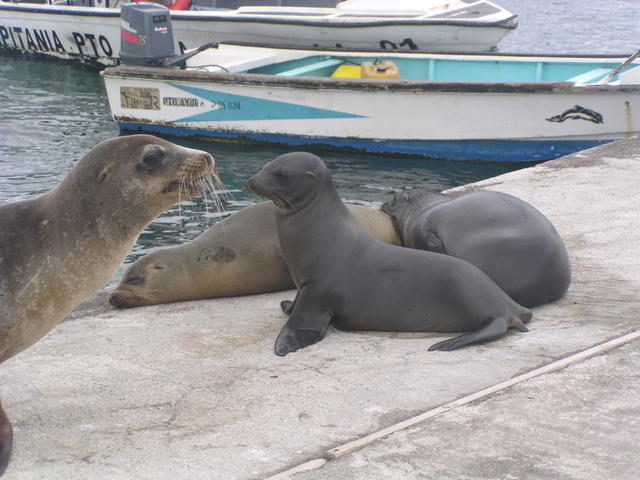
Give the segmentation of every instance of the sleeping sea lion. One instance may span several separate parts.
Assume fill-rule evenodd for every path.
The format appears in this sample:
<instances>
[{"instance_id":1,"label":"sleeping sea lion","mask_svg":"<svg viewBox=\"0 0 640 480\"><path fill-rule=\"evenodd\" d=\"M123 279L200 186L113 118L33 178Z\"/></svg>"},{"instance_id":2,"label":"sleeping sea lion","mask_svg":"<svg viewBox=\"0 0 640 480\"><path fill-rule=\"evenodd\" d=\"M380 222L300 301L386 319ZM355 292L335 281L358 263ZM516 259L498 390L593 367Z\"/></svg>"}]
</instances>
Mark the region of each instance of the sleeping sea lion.
<instances>
[{"instance_id":1,"label":"sleeping sea lion","mask_svg":"<svg viewBox=\"0 0 640 480\"><path fill-rule=\"evenodd\" d=\"M508 194L489 191L479 191L458 195L446 195L422 189L413 189L395 193L392 199L380 208L392 217L405 246L446 254L460 258L478 267L519 304L529 308L555 300L564 294L571 282L571 271L569 258L563 242L553 225L544 215L528 203Z\"/></svg>"},{"instance_id":2,"label":"sleeping sea lion","mask_svg":"<svg viewBox=\"0 0 640 480\"><path fill-rule=\"evenodd\" d=\"M272 202L268 201L244 208L212 227L192 241L179 246L166 248L147 254L132 264L125 273L116 289L110 296L110 302L115 306L121 308L189 300L263 293L296 288L282 256L275 223L275 210ZM389 243L399 244L400 240L389 216L377 210L355 205L347 206L366 231L376 238Z\"/></svg>"}]
</instances>

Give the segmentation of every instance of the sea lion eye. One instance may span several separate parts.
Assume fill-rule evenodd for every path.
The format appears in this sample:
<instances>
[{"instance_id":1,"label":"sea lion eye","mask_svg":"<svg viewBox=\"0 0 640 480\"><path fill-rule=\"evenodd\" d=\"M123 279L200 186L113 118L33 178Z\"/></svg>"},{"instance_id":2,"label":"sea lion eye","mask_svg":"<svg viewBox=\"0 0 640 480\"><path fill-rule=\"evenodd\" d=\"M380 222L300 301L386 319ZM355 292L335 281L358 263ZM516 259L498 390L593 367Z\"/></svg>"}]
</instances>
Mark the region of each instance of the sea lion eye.
<instances>
[{"instance_id":1,"label":"sea lion eye","mask_svg":"<svg viewBox=\"0 0 640 480\"><path fill-rule=\"evenodd\" d=\"M288 183L290 179L288 174L285 172L281 170L276 170L274 173L275 178L282 184L284 184Z\"/></svg>"},{"instance_id":2,"label":"sea lion eye","mask_svg":"<svg viewBox=\"0 0 640 480\"><path fill-rule=\"evenodd\" d=\"M135 277L131 277L126 280L126 283L132 285L140 285L144 283L144 278L139 276L133 276Z\"/></svg>"},{"instance_id":3,"label":"sea lion eye","mask_svg":"<svg viewBox=\"0 0 640 480\"><path fill-rule=\"evenodd\" d=\"M160 146L152 145L154 146L147 147L143 153L142 162L135 167L139 170L149 171L158 168L162 163L164 150Z\"/></svg>"}]
</instances>

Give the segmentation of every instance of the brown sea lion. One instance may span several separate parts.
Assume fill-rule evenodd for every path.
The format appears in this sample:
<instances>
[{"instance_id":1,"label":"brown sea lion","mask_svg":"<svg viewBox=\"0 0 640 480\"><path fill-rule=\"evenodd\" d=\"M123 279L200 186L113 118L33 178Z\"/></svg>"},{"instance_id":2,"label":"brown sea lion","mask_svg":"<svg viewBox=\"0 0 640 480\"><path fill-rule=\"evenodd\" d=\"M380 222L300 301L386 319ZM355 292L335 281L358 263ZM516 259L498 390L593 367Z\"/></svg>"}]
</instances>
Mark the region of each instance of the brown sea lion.
<instances>
[{"instance_id":1,"label":"brown sea lion","mask_svg":"<svg viewBox=\"0 0 640 480\"><path fill-rule=\"evenodd\" d=\"M116 289L110 296L110 302L115 306L122 308L178 301L262 293L296 288L281 254L275 223L275 209L271 201L244 208L212 227L189 243L152 252L133 263L125 273ZM380 240L398 245L399 238L389 216L377 210L355 205L346 205L365 230Z\"/></svg>"},{"instance_id":2,"label":"brown sea lion","mask_svg":"<svg viewBox=\"0 0 640 480\"><path fill-rule=\"evenodd\" d=\"M105 140L89 151L72 169L58 186L49 192L34 198L0 206L0 363L37 342L79 304L88 298L113 276L145 226L172 204L200 193L204 180L214 172L214 160L208 153L182 147L149 135L136 135ZM0 474L6 469L12 444L12 428L0 404Z\"/></svg>"}]
</instances>

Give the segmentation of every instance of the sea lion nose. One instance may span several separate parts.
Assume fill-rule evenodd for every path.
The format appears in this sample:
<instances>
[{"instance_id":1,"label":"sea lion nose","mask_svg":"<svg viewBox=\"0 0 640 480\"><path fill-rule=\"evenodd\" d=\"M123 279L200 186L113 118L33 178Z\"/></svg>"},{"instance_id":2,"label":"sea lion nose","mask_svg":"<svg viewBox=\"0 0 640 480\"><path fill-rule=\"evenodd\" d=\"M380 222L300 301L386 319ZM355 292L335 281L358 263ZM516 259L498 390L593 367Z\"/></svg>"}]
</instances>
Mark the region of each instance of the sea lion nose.
<instances>
[{"instance_id":1,"label":"sea lion nose","mask_svg":"<svg viewBox=\"0 0 640 480\"><path fill-rule=\"evenodd\" d=\"M206 164L206 165L210 167L215 165L215 163L214 159L211 154L210 154L207 152L203 152L202 151L201 156Z\"/></svg>"}]
</instances>

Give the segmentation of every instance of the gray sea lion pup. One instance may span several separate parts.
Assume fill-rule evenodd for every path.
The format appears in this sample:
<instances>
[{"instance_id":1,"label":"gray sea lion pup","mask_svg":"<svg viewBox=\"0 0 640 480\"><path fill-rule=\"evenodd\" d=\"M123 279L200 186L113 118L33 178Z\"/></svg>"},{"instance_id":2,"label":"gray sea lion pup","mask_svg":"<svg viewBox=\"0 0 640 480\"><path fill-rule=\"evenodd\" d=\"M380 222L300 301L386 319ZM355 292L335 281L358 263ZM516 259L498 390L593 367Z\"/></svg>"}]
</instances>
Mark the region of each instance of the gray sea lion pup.
<instances>
[{"instance_id":1,"label":"gray sea lion pup","mask_svg":"<svg viewBox=\"0 0 640 480\"><path fill-rule=\"evenodd\" d=\"M473 332L432 345L430 350L450 350L499 338L512 326L526 332L524 324L532 318L530 311L514 302L485 274L475 266L454 257L390 245L373 238L360 227L337 195L327 168L319 158L309 153L291 153L276 158L249 180L247 186L250 191L272 200L276 206L276 223L283 256L298 289L297 297L292 304L283 301L283 310L291 314L275 343L275 354L284 355L320 341L324 336L330 322L343 329L358 330L461 332Z\"/></svg>"},{"instance_id":2,"label":"gray sea lion pup","mask_svg":"<svg viewBox=\"0 0 640 480\"><path fill-rule=\"evenodd\" d=\"M74 308L89 297L113 276L145 226L170 205L199 193L203 182L214 170L214 161L208 153L181 147L150 135L136 135L111 139L100 143L79 160L58 186L46 194L30 199L0 206L0 363L35 343L58 324ZM11 452L12 430L8 417L0 405L0 473L4 472Z\"/></svg>"},{"instance_id":3,"label":"gray sea lion pup","mask_svg":"<svg viewBox=\"0 0 640 480\"><path fill-rule=\"evenodd\" d=\"M460 258L478 267L519 304L529 308L555 300L564 294L571 282L571 271L569 258L563 242L553 225L545 216L531 205L513 196L501 192L480 191L451 196L421 189L413 189L395 193L392 199L380 208L392 217L405 246L446 254Z\"/></svg>"},{"instance_id":4,"label":"gray sea lion pup","mask_svg":"<svg viewBox=\"0 0 640 480\"><path fill-rule=\"evenodd\" d=\"M273 203L269 201L247 207L218 223L190 242L179 246L162 249L148 254L133 263L125 273L117 288L110 296L110 303L121 308L197 299L255 294L295 288L295 286L282 256L275 223L275 211ZM389 216L381 211L355 205L347 206L366 231L376 238L389 243L400 244L398 235Z\"/></svg>"}]
</instances>

